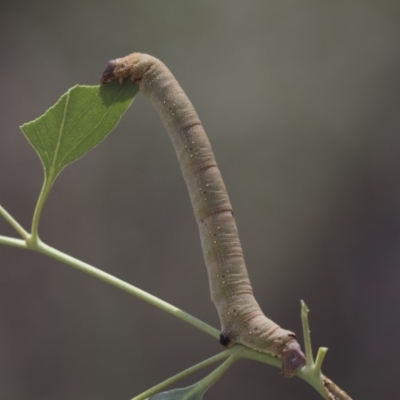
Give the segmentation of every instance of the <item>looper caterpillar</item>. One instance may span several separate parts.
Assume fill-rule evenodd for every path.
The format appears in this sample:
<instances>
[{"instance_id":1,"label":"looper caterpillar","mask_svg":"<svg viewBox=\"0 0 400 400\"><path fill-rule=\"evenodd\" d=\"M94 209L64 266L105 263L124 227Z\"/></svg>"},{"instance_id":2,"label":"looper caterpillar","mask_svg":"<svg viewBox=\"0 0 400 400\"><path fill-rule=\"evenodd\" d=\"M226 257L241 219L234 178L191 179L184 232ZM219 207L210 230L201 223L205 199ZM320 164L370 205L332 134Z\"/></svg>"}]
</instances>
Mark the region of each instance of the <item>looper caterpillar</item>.
<instances>
[{"instance_id":1,"label":"looper caterpillar","mask_svg":"<svg viewBox=\"0 0 400 400\"><path fill-rule=\"evenodd\" d=\"M216 163L210 143L192 104L168 68L159 60L149 55L138 53L134 53L108 62L101 78L103 84L116 80L122 84L127 77L138 85L140 90L151 100L171 138L175 149L183 176L187 185L195 216L199 228L203 253L208 273L212 299L217 309L222 326L220 338L221 344L228 347L236 343L240 343L255 350L279 357L282 362L282 374L290 378L299 369L305 365L305 359L294 333L283 329L264 315L254 297L246 267L231 204L220 172Z\"/></svg>"}]
</instances>

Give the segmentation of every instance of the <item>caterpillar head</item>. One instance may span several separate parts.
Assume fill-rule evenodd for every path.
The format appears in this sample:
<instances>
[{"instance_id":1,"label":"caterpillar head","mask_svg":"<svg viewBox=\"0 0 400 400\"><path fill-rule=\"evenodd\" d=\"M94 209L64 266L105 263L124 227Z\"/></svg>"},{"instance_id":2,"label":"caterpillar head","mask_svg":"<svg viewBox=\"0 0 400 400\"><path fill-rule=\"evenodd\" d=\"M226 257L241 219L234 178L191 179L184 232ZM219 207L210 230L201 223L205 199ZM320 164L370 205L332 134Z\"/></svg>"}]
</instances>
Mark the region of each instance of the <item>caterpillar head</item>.
<instances>
[{"instance_id":1,"label":"caterpillar head","mask_svg":"<svg viewBox=\"0 0 400 400\"><path fill-rule=\"evenodd\" d=\"M101 83L104 84L114 81L116 79L115 72L116 64L117 66L116 60L112 60L108 61L105 68L100 80Z\"/></svg>"},{"instance_id":2,"label":"caterpillar head","mask_svg":"<svg viewBox=\"0 0 400 400\"><path fill-rule=\"evenodd\" d=\"M134 56L138 53L134 53L129 56L108 61L106 65L105 69L100 80L103 84L118 80L120 84L123 84L126 79L130 78L131 81L135 81L137 76L141 77L142 72L141 69L141 59Z\"/></svg>"}]
</instances>

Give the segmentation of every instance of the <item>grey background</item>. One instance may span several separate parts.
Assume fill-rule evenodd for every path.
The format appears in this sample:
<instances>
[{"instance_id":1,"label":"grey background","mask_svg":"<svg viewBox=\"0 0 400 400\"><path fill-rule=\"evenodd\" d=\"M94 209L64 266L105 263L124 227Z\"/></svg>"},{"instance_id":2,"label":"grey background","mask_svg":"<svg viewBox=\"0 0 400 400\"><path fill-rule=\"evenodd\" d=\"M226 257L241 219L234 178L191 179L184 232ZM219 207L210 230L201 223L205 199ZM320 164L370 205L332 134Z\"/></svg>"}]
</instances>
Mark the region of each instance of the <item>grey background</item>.
<instances>
[{"instance_id":1,"label":"grey background","mask_svg":"<svg viewBox=\"0 0 400 400\"><path fill-rule=\"evenodd\" d=\"M265 312L283 326L301 334L299 299L305 299L310 309L313 345L330 347L322 370L357 399L395 398L398 394L400 271L400 119L398 109L400 97L400 7L397 1L283 1L134 1L72 0L66 1L3 2L0 15L1 37L1 64L0 203L28 229L42 180L41 164L17 127L39 116L74 84L97 84L106 60L137 51L148 52L166 62L194 103L210 137L233 204L255 293ZM129 399L149 387L221 350L212 338L125 293L45 257L4 246L0 248L0 399ZM217 327L218 319L210 295L195 222L171 144L149 102L139 95L115 132L95 150L62 172L45 206L40 232L43 241L152 293ZM318 393L298 379L284 380L275 368L249 361L238 362L208 393L206 399L318 399ZM0 235L15 233L0 219ZM187 385L203 377L205 371L181 383Z\"/></svg>"}]
</instances>

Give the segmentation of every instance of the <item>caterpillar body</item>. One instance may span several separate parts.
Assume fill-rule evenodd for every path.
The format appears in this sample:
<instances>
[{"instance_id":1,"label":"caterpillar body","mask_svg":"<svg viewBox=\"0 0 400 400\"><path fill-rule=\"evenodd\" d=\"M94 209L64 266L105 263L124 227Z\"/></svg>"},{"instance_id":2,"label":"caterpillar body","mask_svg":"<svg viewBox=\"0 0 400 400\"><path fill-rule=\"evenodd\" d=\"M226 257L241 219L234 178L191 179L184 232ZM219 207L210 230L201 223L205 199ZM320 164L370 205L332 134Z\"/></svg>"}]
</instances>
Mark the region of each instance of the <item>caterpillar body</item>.
<instances>
[{"instance_id":1,"label":"caterpillar body","mask_svg":"<svg viewBox=\"0 0 400 400\"><path fill-rule=\"evenodd\" d=\"M128 78L137 84L141 92L147 96L155 107L173 143L184 179L187 185L196 220L198 224L204 258L207 268L212 299L217 309L221 324L220 343L227 348L235 343L240 343L255 350L279 357L282 362L282 374L289 378L305 365L305 358L293 332L283 329L264 315L254 296L246 268L241 245L230 201L209 141L194 107L168 68L159 60L147 54L134 53L125 57L112 60L108 62L101 78L103 84L116 80L122 84Z\"/></svg>"}]
</instances>

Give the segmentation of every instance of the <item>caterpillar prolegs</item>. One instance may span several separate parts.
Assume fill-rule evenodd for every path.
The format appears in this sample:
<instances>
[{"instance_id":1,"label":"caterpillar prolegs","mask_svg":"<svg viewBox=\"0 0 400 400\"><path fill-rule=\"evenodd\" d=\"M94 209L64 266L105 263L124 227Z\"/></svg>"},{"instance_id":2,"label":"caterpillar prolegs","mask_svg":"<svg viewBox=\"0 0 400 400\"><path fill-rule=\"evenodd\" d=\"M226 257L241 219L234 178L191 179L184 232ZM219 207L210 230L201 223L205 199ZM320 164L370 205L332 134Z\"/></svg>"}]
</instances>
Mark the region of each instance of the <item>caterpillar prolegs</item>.
<instances>
[{"instance_id":1,"label":"caterpillar prolegs","mask_svg":"<svg viewBox=\"0 0 400 400\"><path fill-rule=\"evenodd\" d=\"M184 179L187 185L195 216L199 228L203 253L208 273L212 299L217 309L222 326L220 338L221 344L228 347L236 343L240 343L255 350L279 357L282 362L282 374L290 378L299 369L305 365L305 359L294 333L283 329L264 315L254 297L246 267L231 204L221 174L219 170L209 141L194 107L168 68L159 60L149 55L138 53L134 53L108 62L101 78L103 84L116 80L122 83L128 78L137 84L140 90L151 100L172 140Z\"/></svg>"}]
</instances>

